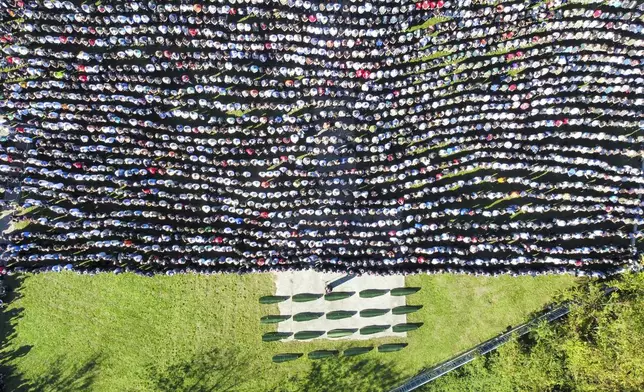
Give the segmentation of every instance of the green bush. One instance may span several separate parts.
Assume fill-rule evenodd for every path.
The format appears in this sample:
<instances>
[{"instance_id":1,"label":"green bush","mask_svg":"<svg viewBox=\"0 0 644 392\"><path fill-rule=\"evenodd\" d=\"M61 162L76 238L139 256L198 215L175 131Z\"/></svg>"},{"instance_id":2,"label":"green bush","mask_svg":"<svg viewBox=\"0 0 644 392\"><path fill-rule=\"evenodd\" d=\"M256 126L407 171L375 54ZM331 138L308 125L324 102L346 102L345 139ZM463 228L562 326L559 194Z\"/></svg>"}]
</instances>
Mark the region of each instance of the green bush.
<instances>
[{"instance_id":1,"label":"green bush","mask_svg":"<svg viewBox=\"0 0 644 392\"><path fill-rule=\"evenodd\" d=\"M389 312L389 309L365 309L361 311L360 312L360 316L366 318L371 317L375 317L383 315Z\"/></svg>"},{"instance_id":2,"label":"green bush","mask_svg":"<svg viewBox=\"0 0 644 392\"><path fill-rule=\"evenodd\" d=\"M292 333L286 332L267 332L269 333L265 333L262 337L262 340L266 342L276 341L284 339L289 337L293 334Z\"/></svg>"},{"instance_id":3,"label":"green bush","mask_svg":"<svg viewBox=\"0 0 644 392\"><path fill-rule=\"evenodd\" d=\"M481 356L459 369L432 382L432 391L491 391L500 392L523 391L644 391L644 364L642 360L644 350L644 275L640 272L619 275L608 280L590 279L580 280L574 288L563 295L561 299L572 300L571 312L564 318L552 323L542 323L534 329L524 339L512 339L490 355ZM616 292L606 293L606 287L618 288Z\"/></svg>"},{"instance_id":4,"label":"green bush","mask_svg":"<svg viewBox=\"0 0 644 392\"><path fill-rule=\"evenodd\" d=\"M372 298L376 297L381 296L389 292L389 290L383 289L384 290L374 289L368 289L360 292L359 296L362 298Z\"/></svg>"},{"instance_id":5,"label":"green bush","mask_svg":"<svg viewBox=\"0 0 644 392\"><path fill-rule=\"evenodd\" d=\"M390 294L393 296L406 296L417 292L421 289L418 287L402 287L400 288L396 288L391 290Z\"/></svg>"},{"instance_id":6,"label":"green bush","mask_svg":"<svg viewBox=\"0 0 644 392\"><path fill-rule=\"evenodd\" d=\"M282 302L290 298L289 296L264 296L259 299L260 304L270 304Z\"/></svg>"},{"instance_id":7,"label":"green bush","mask_svg":"<svg viewBox=\"0 0 644 392\"><path fill-rule=\"evenodd\" d=\"M260 319L260 323L265 324L272 324L281 322L287 320L292 316L289 315L269 315L265 316Z\"/></svg>"},{"instance_id":8,"label":"green bush","mask_svg":"<svg viewBox=\"0 0 644 392\"><path fill-rule=\"evenodd\" d=\"M335 329L327 332L327 336L330 338L339 338L352 335L353 334L358 330L356 329Z\"/></svg>"},{"instance_id":9,"label":"green bush","mask_svg":"<svg viewBox=\"0 0 644 392\"><path fill-rule=\"evenodd\" d=\"M419 328L424 324L420 323L402 323L396 325L392 327L393 332L399 333L404 332L411 331Z\"/></svg>"},{"instance_id":10,"label":"green bush","mask_svg":"<svg viewBox=\"0 0 644 392\"><path fill-rule=\"evenodd\" d=\"M422 308L422 305L408 305L406 306L401 306L393 308L392 311L393 314L398 315L413 313Z\"/></svg>"},{"instance_id":11,"label":"green bush","mask_svg":"<svg viewBox=\"0 0 644 392\"><path fill-rule=\"evenodd\" d=\"M333 311L326 314L326 318L331 320L335 320L347 318L351 317L357 313L356 311Z\"/></svg>"},{"instance_id":12,"label":"green bush","mask_svg":"<svg viewBox=\"0 0 644 392\"><path fill-rule=\"evenodd\" d=\"M313 339L322 336L326 332L322 331L301 331L296 333L295 332L294 338L298 340L304 340Z\"/></svg>"},{"instance_id":13,"label":"green bush","mask_svg":"<svg viewBox=\"0 0 644 392\"><path fill-rule=\"evenodd\" d=\"M299 313L293 316L293 318L296 322L300 322L312 320L319 318L324 315L324 313L304 312L303 313Z\"/></svg>"},{"instance_id":14,"label":"green bush","mask_svg":"<svg viewBox=\"0 0 644 392\"><path fill-rule=\"evenodd\" d=\"M334 293L326 294L325 296L325 300L329 301L333 301L342 300L350 297L356 293L354 292L332 292Z\"/></svg>"},{"instance_id":15,"label":"green bush","mask_svg":"<svg viewBox=\"0 0 644 392\"><path fill-rule=\"evenodd\" d=\"M321 294L303 293L301 294L297 294L292 297L293 302L307 302L316 300L322 297L322 295Z\"/></svg>"},{"instance_id":16,"label":"green bush","mask_svg":"<svg viewBox=\"0 0 644 392\"><path fill-rule=\"evenodd\" d=\"M335 350L315 350L317 351L313 351L308 354L309 359L314 359L312 360L326 358L338 355L339 352Z\"/></svg>"},{"instance_id":17,"label":"green bush","mask_svg":"<svg viewBox=\"0 0 644 392\"><path fill-rule=\"evenodd\" d=\"M364 354L369 352L373 350L373 347L354 347L348 349L344 351L343 355L346 356L354 356Z\"/></svg>"},{"instance_id":18,"label":"green bush","mask_svg":"<svg viewBox=\"0 0 644 392\"><path fill-rule=\"evenodd\" d=\"M360 334L365 335L373 334L385 331L386 330L391 326L388 325L373 325L365 327L364 327L360 329Z\"/></svg>"},{"instance_id":19,"label":"green bush","mask_svg":"<svg viewBox=\"0 0 644 392\"><path fill-rule=\"evenodd\" d=\"M384 344L378 347L378 352L391 352L398 351L402 349L408 345L407 343L397 343L395 344Z\"/></svg>"},{"instance_id":20,"label":"green bush","mask_svg":"<svg viewBox=\"0 0 644 392\"><path fill-rule=\"evenodd\" d=\"M273 355L272 361L276 363L280 363L294 360L299 358L304 355L300 353L285 353L283 354L278 354L274 356Z\"/></svg>"}]
</instances>

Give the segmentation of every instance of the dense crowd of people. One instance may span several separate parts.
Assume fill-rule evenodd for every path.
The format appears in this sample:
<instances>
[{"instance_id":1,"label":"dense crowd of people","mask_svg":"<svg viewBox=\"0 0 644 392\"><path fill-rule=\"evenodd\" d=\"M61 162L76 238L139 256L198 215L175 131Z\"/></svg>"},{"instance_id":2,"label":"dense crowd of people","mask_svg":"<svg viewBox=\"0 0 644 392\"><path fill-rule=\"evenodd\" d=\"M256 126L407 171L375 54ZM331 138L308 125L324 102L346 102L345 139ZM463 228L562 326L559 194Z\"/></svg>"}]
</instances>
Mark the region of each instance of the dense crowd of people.
<instances>
[{"instance_id":1,"label":"dense crowd of people","mask_svg":"<svg viewBox=\"0 0 644 392\"><path fill-rule=\"evenodd\" d=\"M44 0L2 0L0 74L0 174L5 208L18 208L12 219L21 228L8 231L3 259L12 271L77 270L89 273L106 271L236 273L307 268L368 274L411 273L525 274L572 273L600 276L636 267L642 245L644 173L643 3L635 1L349 1L345 2L225 0L205 3L137 1L115 3Z\"/></svg>"}]
</instances>

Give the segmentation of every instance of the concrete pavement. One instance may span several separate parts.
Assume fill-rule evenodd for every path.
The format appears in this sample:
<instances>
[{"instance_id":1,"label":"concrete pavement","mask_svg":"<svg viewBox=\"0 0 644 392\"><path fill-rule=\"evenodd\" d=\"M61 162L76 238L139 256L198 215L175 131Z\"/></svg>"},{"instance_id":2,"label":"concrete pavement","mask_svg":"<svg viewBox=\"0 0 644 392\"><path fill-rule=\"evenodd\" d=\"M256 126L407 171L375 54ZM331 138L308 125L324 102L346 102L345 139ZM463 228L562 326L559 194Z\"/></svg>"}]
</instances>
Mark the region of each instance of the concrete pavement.
<instances>
[{"instance_id":1,"label":"concrete pavement","mask_svg":"<svg viewBox=\"0 0 644 392\"><path fill-rule=\"evenodd\" d=\"M314 312L325 313L338 310L357 311L355 315L349 318L338 320L329 320L324 316L315 320L296 322L293 318L278 324L278 331L296 333L300 331L329 331L335 329L358 329L371 325L394 325L406 322L406 315L394 315L390 312L382 316L365 318L358 315L361 310L373 308L380 309L389 309L406 304L405 297L395 297L387 294L374 298L363 298L359 296L360 291L368 289L391 289L405 286L404 276L359 276L345 282L334 288L333 292L356 292L351 298L335 301L327 301L323 297L314 301L300 303L294 302L290 299L279 304L280 314L293 316L298 313L307 312ZM275 295L291 296L302 293L324 294L326 285L344 276L338 273L327 274L309 270L292 272L275 273L276 291ZM360 335L359 331L350 336L332 340L363 340L391 336L405 337L407 333L394 333L390 330L370 335ZM327 335L323 335L320 339L328 339ZM286 340L293 340L292 337Z\"/></svg>"}]
</instances>

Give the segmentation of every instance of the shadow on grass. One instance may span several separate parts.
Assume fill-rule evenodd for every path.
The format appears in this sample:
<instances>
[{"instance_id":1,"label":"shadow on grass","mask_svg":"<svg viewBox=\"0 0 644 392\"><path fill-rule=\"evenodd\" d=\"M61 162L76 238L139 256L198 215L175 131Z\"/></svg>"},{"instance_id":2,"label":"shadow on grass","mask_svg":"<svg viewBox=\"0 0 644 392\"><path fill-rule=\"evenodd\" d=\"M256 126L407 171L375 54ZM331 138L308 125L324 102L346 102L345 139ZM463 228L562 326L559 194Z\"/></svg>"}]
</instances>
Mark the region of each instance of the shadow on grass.
<instances>
[{"instance_id":1,"label":"shadow on grass","mask_svg":"<svg viewBox=\"0 0 644 392\"><path fill-rule=\"evenodd\" d=\"M88 391L93 383L100 360L100 355L91 356L84 364L70 367L64 357L57 357L49 366L46 372L33 379L26 379L24 375L19 372L15 364L15 360L28 354L33 346L25 345L15 348L12 343L16 336L16 325L22 316L23 308L12 308L0 313L0 336L2 340L0 348L0 391L29 392L33 391L46 392L77 392ZM20 288L25 276L15 275L4 277L3 283L7 289L7 294L3 300L7 305L21 297Z\"/></svg>"},{"instance_id":2,"label":"shadow on grass","mask_svg":"<svg viewBox=\"0 0 644 392\"><path fill-rule=\"evenodd\" d=\"M234 391L239 389L255 373L254 369L250 364L254 362L249 355L243 355L232 349L224 349L214 348L208 351L196 354L190 360L175 363L162 369L151 364L147 369L147 376L152 390L160 392L187 392Z\"/></svg>"},{"instance_id":3,"label":"shadow on grass","mask_svg":"<svg viewBox=\"0 0 644 392\"><path fill-rule=\"evenodd\" d=\"M15 348L11 344L16 335L15 326L22 316L23 308L13 308L8 310L5 308L0 314L0 337L2 340L0 347L0 384L1 390L8 390L4 385L19 385L23 384L20 373L18 374L14 361L28 353L32 347L27 345ZM8 276L3 279L2 283L6 288L6 295L2 299L7 306L13 301L20 297L19 289L23 278L19 276Z\"/></svg>"},{"instance_id":4,"label":"shadow on grass","mask_svg":"<svg viewBox=\"0 0 644 392\"><path fill-rule=\"evenodd\" d=\"M91 357L82 365L69 366L65 359L62 355L52 362L48 368L47 372L39 376L32 380L24 380L12 390L22 392L32 391L47 392L79 392L92 391L91 387L94 383L101 360L101 354L96 354Z\"/></svg>"},{"instance_id":5,"label":"shadow on grass","mask_svg":"<svg viewBox=\"0 0 644 392\"><path fill-rule=\"evenodd\" d=\"M353 391L368 392L380 392L389 390L401 381L399 374L395 371L391 362L380 359L357 357L345 357L341 356L317 360L311 360L311 368L308 374L303 377L295 375L288 382L288 387L282 386L277 387L271 392L294 391L321 392Z\"/></svg>"}]
</instances>

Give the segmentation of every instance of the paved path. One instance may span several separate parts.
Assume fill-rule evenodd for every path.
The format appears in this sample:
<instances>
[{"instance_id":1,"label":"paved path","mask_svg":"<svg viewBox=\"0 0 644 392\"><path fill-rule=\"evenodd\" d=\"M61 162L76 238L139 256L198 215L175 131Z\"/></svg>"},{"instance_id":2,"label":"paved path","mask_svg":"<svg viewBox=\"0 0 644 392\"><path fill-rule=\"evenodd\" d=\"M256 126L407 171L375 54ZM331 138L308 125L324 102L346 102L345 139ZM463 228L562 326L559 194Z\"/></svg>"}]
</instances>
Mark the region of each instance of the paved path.
<instances>
[{"instance_id":1,"label":"paved path","mask_svg":"<svg viewBox=\"0 0 644 392\"><path fill-rule=\"evenodd\" d=\"M299 303L288 300L279 304L280 314L293 315L303 312L315 312L326 313L337 310L347 310L358 311L371 308L388 309L405 305L405 297L394 297L388 294L374 298L362 298L358 295L360 291L367 289L391 289L405 286L404 276L390 276L384 277L360 276L347 281L334 288L333 292L356 292L353 296L347 299L336 301L327 301L323 298L309 302ZM340 320L328 320L323 316L315 320L296 322L291 319L278 324L278 331L295 333L301 331L327 331L340 328L357 329L370 325L393 325L406 322L406 315L394 315L389 312L382 316L368 318L360 317L358 313L352 317ZM293 272L282 272L275 274L276 290L276 295L291 296L302 293L324 294L326 285L343 277L343 274L325 274L308 270ZM393 333L390 329L385 332L369 335L360 335L358 331L354 335L340 339L362 340L390 336L406 337L406 333ZM319 339L327 339L325 335Z\"/></svg>"}]
</instances>

